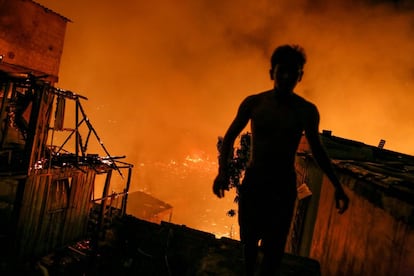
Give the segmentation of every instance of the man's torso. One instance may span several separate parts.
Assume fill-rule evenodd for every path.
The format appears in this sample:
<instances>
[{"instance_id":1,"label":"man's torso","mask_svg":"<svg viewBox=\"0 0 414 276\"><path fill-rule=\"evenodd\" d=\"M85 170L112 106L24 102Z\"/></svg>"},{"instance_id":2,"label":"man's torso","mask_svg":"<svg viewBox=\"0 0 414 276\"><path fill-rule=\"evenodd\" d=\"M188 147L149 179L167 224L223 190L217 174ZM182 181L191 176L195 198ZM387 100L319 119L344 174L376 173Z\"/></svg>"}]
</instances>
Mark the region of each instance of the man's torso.
<instances>
[{"instance_id":1,"label":"man's torso","mask_svg":"<svg viewBox=\"0 0 414 276\"><path fill-rule=\"evenodd\" d=\"M306 120L310 103L295 94L292 94L280 97L276 96L274 91L268 91L254 96L250 114L252 137L252 158L250 166L261 169L268 169L282 172L288 170L293 169L295 156L300 139L305 128Z\"/></svg>"}]
</instances>

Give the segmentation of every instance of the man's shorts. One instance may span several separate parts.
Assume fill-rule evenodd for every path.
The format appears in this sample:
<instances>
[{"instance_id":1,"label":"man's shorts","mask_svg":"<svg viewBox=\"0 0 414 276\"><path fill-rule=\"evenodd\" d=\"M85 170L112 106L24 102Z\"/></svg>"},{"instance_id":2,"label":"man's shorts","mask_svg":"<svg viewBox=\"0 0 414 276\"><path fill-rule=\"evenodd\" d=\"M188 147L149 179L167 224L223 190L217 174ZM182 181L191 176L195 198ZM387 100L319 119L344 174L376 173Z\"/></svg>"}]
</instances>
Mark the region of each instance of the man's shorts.
<instances>
[{"instance_id":1,"label":"man's shorts","mask_svg":"<svg viewBox=\"0 0 414 276\"><path fill-rule=\"evenodd\" d=\"M239 193L239 210L238 217L240 228L240 235L241 241L256 239L258 240L268 236L272 237L276 235L282 237L287 236L292 218L295 202L297 196L296 183L296 175L295 171L286 171L277 173L273 172L260 172L254 169L249 168L246 172Z\"/></svg>"}]
</instances>

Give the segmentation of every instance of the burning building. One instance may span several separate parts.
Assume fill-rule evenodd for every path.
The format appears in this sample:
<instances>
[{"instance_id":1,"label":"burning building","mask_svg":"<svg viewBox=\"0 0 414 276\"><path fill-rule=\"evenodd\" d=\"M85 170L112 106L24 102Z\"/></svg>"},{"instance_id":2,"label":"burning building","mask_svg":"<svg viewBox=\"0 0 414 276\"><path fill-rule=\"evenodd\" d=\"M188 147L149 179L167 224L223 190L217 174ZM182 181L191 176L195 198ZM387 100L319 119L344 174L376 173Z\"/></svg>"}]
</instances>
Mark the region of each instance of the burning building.
<instances>
[{"instance_id":1,"label":"burning building","mask_svg":"<svg viewBox=\"0 0 414 276\"><path fill-rule=\"evenodd\" d=\"M0 1L0 179L0 238L4 249L1 254L2 260L9 259L11 263L46 254L71 242L85 238L91 230L97 233L101 231L114 206L120 214L125 213L132 164L120 161L123 157L111 156L101 141L80 103L87 98L76 93L55 87L58 77L60 58L62 53L66 24L68 19L32 1ZM115 194L110 192L111 180L114 170L126 179L123 192ZM72 128L67 128L64 123L66 106L71 101L75 107L75 122ZM91 154L88 145L93 138L97 141L105 155ZM95 198L96 180L100 176L104 179L102 197ZM67 138L57 145L54 136L59 132ZM66 150L70 140L75 142L71 151Z\"/></svg>"}]
</instances>

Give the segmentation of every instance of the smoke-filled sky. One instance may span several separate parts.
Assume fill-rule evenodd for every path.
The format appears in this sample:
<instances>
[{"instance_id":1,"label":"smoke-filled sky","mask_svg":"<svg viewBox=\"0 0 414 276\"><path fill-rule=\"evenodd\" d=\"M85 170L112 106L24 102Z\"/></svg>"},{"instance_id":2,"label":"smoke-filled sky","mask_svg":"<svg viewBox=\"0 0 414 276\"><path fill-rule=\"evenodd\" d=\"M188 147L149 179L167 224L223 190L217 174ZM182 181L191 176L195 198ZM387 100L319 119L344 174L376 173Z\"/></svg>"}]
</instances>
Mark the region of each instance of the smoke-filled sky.
<instances>
[{"instance_id":1,"label":"smoke-filled sky","mask_svg":"<svg viewBox=\"0 0 414 276\"><path fill-rule=\"evenodd\" d=\"M414 50L414 11L407 1L398 1L258 0L254 1L244 0L213 1L207 0L154 1L134 0L113 1L107 0L36 0L41 4L72 20L68 23L64 50L61 62L58 87L72 90L89 98L83 105L90 119L106 146L113 155L127 155L127 160L137 166L136 173L140 174L139 164L184 159L187 155L215 161L217 136L223 135L234 116L239 103L248 95L272 88L269 76L269 58L274 48L281 44L300 44L305 48L308 58L303 79L295 92L318 105L321 116L320 130L331 129L334 135L363 142L370 145L377 145L380 139L386 139L385 148L414 155ZM157 175L149 176L138 176L143 186L148 182L157 183ZM211 193L212 173L207 184L206 193ZM347 3L339 5L334 2Z\"/></svg>"}]
</instances>

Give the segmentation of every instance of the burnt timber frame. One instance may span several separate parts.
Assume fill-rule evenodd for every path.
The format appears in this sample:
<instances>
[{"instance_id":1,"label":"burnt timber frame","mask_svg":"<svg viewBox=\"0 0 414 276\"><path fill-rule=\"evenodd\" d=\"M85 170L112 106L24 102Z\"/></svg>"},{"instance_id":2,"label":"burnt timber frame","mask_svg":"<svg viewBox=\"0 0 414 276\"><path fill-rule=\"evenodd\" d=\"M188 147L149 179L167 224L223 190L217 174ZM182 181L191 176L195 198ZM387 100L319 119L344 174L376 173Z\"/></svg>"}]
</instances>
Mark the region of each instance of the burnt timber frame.
<instances>
[{"instance_id":1,"label":"burnt timber frame","mask_svg":"<svg viewBox=\"0 0 414 276\"><path fill-rule=\"evenodd\" d=\"M113 215L125 215L133 165L119 160L125 157L112 157L101 141L85 113L80 101L87 98L72 92L57 88L44 76L37 74L4 70L4 65L0 71L0 240L5 243L17 261L44 255L79 239L89 238L98 239L105 231L106 225ZM56 130L50 123L53 117L53 106L59 97L65 100L74 100L76 107L76 127L70 130L64 144L57 146L53 145L53 135ZM109 193L111 183L112 171L115 170L124 178L122 171L127 170L126 185L121 193ZM100 157L96 154L87 154L87 146L91 133L97 138L107 157ZM93 199L93 193L97 174L106 174L102 197L98 199ZM66 152L62 154L63 147L75 135L75 153ZM79 126L85 122L89 131L83 145ZM122 198L120 206L113 206L115 196ZM59 131L69 131L62 127ZM12 256L0 256L5 259ZM48 146L49 137L51 141Z\"/></svg>"}]
</instances>

